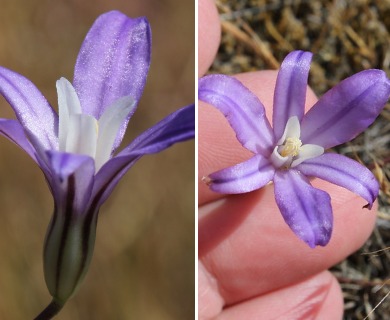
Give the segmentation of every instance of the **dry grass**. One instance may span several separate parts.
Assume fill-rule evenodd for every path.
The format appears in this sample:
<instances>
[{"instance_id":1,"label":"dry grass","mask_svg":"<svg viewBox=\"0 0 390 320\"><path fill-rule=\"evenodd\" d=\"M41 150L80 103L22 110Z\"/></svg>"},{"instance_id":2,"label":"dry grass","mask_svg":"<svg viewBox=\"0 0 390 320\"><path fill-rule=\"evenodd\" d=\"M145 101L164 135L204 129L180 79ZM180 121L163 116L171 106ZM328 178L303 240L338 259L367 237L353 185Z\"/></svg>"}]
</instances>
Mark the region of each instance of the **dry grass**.
<instances>
[{"instance_id":1,"label":"dry grass","mask_svg":"<svg viewBox=\"0 0 390 320\"><path fill-rule=\"evenodd\" d=\"M217 58L212 68L213 72L228 74L265 69L276 69L286 54L295 49L309 50L315 53L309 80L311 86L319 96L341 80L363 69L374 68L384 69L390 77L390 0L333 0L292 0L288 1L242 0L217 0L223 30L222 41ZM345 319L367 319L390 320L390 162L390 105L387 105L381 115L369 129L353 141L338 148L338 152L359 160L369 167L377 177L381 184L379 202L380 206L376 227L371 237L359 251L332 269L343 289L345 301Z\"/></svg>"}]
</instances>

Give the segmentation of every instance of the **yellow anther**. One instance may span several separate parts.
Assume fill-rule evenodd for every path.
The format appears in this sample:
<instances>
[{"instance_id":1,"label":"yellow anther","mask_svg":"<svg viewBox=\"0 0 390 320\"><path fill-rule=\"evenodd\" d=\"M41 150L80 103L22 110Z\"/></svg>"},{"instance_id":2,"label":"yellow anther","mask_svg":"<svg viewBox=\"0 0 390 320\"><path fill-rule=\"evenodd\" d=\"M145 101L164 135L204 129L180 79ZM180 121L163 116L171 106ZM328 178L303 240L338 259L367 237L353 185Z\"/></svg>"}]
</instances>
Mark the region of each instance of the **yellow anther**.
<instances>
[{"instance_id":1,"label":"yellow anther","mask_svg":"<svg viewBox=\"0 0 390 320\"><path fill-rule=\"evenodd\" d=\"M282 157L287 157L289 156L294 157L298 155L300 148L302 145L302 143L300 139L298 138L287 138L284 143L281 147L279 152Z\"/></svg>"}]
</instances>

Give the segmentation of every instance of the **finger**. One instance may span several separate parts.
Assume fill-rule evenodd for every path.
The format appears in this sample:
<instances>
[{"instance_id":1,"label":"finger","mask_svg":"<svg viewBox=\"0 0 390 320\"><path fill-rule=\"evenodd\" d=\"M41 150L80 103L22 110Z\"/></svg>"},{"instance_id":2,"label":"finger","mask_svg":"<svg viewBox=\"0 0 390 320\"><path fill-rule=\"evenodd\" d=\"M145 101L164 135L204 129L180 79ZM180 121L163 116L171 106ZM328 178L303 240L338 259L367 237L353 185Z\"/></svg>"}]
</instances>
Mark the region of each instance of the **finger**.
<instances>
[{"instance_id":1,"label":"finger","mask_svg":"<svg viewBox=\"0 0 390 320\"><path fill-rule=\"evenodd\" d=\"M322 271L342 260L361 246L370 234L374 225L376 216L375 211L376 207L371 211L361 208L366 204L363 199L342 188L320 180L314 180L313 185L331 195L334 218L334 225L332 237L327 247L318 247L311 249L292 232L284 221L275 203L272 185L244 195L237 195L211 203L200 208L199 233L199 255L205 267L218 284L219 292L227 304L232 304L301 281L306 278Z\"/></svg>"},{"instance_id":2,"label":"finger","mask_svg":"<svg viewBox=\"0 0 390 320\"><path fill-rule=\"evenodd\" d=\"M218 12L213 0L199 0L198 11L198 76L200 77L204 75L212 64L218 49L220 41L221 29Z\"/></svg>"},{"instance_id":3,"label":"finger","mask_svg":"<svg viewBox=\"0 0 390 320\"><path fill-rule=\"evenodd\" d=\"M222 310L224 303L223 299L220 295L218 291L218 285L214 278L211 276L203 266L201 262L198 265L198 315L198 320L204 320L215 319L216 316L219 315Z\"/></svg>"},{"instance_id":4,"label":"finger","mask_svg":"<svg viewBox=\"0 0 390 320\"><path fill-rule=\"evenodd\" d=\"M228 308L222 311L221 315L215 319L219 320L252 319L271 319L275 320L294 319L341 319L343 312L343 300L339 284L330 272L326 271L295 285L278 290L264 296L260 296Z\"/></svg>"}]
</instances>

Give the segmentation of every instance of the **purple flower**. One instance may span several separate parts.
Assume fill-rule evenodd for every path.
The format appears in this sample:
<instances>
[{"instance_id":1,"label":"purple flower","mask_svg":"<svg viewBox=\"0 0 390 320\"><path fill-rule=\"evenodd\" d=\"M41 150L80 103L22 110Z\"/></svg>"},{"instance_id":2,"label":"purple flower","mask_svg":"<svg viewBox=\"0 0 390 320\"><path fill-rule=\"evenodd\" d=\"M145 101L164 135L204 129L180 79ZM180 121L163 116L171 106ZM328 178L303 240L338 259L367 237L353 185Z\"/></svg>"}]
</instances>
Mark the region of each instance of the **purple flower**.
<instances>
[{"instance_id":1,"label":"purple flower","mask_svg":"<svg viewBox=\"0 0 390 320\"><path fill-rule=\"evenodd\" d=\"M286 222L295 234L311 247L318 245L325 246L330 240L333 222L332 210L329 195L325 192L315 188L310 184L309 177L317 177L348 189L365 199L370 209L379 192L378 183L370 171L358 163L346 157L332 153L324 153L324 150L346 142L352 139L369 126L379 114L387 101L390 93L390 82L382 70L366 70L346 79L329 91L304 115L304 110L308 76L312 54L309 52L293 51L285 59L278 74L274 96L273 129L265 115L265 109L259 99L235 78L223 75L209 75L199 80L199 99L216 107L222 112L235 132L240 143L254 154L249 160L211 174L205 180L213 191L228 194L244 193L258 189L273 181L276 202Z\"/></svg>"},{"instance_id":2,"label":"purple flower","mask_svg":"<svg viewBox=\"0 0 390 320\"><path fill-rule=\"evenodd\" d=\"M142 94L150 64L151 36L149 24L145 18L131 19L119 12L113 11L102 15L97 19L87 35L76 61L73 85L63 77L57 81L59 116L34 85L27 78L0 66L0 91L14 110L17 120L0 119L0 133L24 149L39 166L44 174L54 198L55 210L47 232L44 251L44 270L47 285L54 301L38 319L43 319L57 312L78 287L86 272L92 256L99 208L106 200L123 175L144 155L159 152L178 142L194 138L195 116L193 104L175 112L143 133L120 152L113 156L123 137L128 123Z\"/></svg>"}]
</instances>

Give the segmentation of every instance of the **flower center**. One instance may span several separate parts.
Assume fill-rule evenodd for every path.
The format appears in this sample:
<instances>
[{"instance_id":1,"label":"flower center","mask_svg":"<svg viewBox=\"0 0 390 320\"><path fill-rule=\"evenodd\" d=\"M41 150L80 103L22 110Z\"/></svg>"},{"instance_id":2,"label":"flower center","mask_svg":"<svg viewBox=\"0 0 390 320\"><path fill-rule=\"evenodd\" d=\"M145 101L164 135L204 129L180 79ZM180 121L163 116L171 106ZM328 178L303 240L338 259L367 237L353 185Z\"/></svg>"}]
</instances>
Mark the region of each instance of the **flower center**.
<instances>
[{"instance_id":1,"label":"flower center","mask_svg":"<svg viewBox=\"0 0 390 320\"><path fill-rule=\"evenodd\" d=\"M307 144L303 145L300 139L300 124L299 120L295 115L287 121L285 129L283 135L277 143L270 157L270 159L275 168L287 168L294 167L298 165L304 161L308 159L316 157L324 153L324 148L320 146L312 144Z\"/></svg>"},{"instance_id":2,"label":"flower center","mask_svg":"<svg viewBox=\"0 0 390 320\"><path fill-rule=\"evenodd\" d=\"M280 147L278 151L282 157L290 157L288 156L294 157L298 155L299 153L300 148L302 145L302 143L300 139L295 137L291 137L287 138L284 144Z\"/></svg>"},{"instance_id":3,"label":"flower center","mask_svg":"<svg viewBox=\"0 0 390 320\"><path fill-rule=\"evenodd\" d=\"M97 172L111 157L114 150L114 145L117 134L125 120L135 106L135 101L130 97L122 97L106 108L98 120L94 117L88 114L83 113L77 93L70 82L62 77L57 83L59 111L59 151L63 152L87 155L95 159L95 171Z\"/></svg>"}]
</instances>

